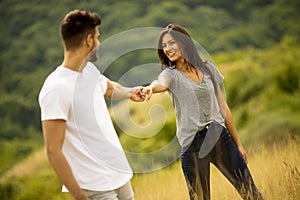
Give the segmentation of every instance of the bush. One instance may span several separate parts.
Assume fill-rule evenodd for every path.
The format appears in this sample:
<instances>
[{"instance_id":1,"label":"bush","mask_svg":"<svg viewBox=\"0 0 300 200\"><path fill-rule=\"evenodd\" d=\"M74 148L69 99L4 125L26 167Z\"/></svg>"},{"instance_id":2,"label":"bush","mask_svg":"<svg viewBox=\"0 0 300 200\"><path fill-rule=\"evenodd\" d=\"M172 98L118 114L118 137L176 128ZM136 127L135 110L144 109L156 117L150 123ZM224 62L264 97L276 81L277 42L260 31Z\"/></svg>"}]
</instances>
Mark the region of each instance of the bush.
<instances>
[{"instance_id":1,"label":"bush","mask_svg":"<svg viewBox=\"0 0 300 200\"><path fill-rule=\"evenodd\" d=\"M300 69L299 65L297 68L296 63L290 63L280 69L274 76L275 83L278 88L283 92L290 94L292 94L299 89L299 79Z\"/></svg>"},{"instance_id":2,"label":"bush","mask_svg":"<svg viewBox=\"0 0 300 200\"><path fill-rule=\"evenodd\" d=\"M4 199L13 199L14 196L18 194L19 194L20 189L20 185L16 182L12 180L11 180L4 182L0 183L0 199L6 200Z\"/></svg>"}]
</instances>

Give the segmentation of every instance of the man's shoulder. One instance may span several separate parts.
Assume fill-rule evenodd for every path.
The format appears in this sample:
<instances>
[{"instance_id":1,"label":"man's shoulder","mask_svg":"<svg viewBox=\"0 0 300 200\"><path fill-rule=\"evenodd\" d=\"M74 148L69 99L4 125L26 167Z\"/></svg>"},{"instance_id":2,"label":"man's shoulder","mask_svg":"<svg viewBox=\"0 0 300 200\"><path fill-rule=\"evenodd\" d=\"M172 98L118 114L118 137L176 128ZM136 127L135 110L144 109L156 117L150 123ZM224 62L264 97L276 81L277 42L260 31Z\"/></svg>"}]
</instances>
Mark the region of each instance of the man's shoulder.
<instances>
[{"instance_id":1,"label":"man's shoulder","mask_svg":"<svg viewBox=\"0 0 300 200\"><path fill-rule=\"evenodd\" d=\"M42 87L41 92L43 91L47 93L51 92L52 93L66 93L68 92L70 88L72 88L76 80L76 76L72 75L73 76L67 75L66 74L60 67L57 68L47 76Z\"/></svg>"},{"instance_id":2,"label":"man's shoulder","mask_svg":"<svg viewBox=\"0 0 300 200\"><path fill-rule=\"evenodd\" d=\"M61 86L64 81L64 78L62 77L60 73L59 74L57 69L55 70L47 76L44 82L43 88L44 87L59 87L60 84Z\"/></svg>"},{"instance_id":3,"label":"man's shoulder","mask_svg":"<svg viewBox=\"0 0 300 200\"><path fill-rule=\"evenodd\" d=\"M91 62L87 62L85 69L88 69L94 71L96 73L101 73L99 69L97 68L95 64Z\"/></svg>"}]
</instances>

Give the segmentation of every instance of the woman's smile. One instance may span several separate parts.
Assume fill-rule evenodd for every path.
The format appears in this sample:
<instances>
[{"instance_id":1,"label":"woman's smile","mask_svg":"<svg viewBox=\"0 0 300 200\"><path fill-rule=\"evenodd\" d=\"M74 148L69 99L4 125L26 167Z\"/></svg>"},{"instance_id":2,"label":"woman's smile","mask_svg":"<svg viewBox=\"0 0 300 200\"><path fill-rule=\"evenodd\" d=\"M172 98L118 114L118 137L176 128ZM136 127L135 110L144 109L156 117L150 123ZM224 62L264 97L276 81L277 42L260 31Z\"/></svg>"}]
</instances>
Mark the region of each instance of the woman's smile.
<instances>
[{"instance_id":1,"label":"woman's smile","mask_svg":"<svg viewBox=\"0 0 300 200\"><path fill-rule=\"evenodd\" d=\"M180 57L181 59L181 54L178 46L177 43L174 39L170 34L165 34L162 40L162 45L164 53L166 54L170 61L177 61Z\"/></svg>"}]
</instances>

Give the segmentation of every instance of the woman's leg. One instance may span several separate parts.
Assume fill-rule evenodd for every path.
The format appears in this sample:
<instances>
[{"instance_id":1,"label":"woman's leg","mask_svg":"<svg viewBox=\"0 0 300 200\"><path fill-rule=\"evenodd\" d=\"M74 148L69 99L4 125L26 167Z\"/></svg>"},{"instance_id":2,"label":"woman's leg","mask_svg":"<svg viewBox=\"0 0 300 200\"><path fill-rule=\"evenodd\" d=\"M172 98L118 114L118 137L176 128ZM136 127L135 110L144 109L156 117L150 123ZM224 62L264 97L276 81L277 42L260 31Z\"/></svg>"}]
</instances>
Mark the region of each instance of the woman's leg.
<instances>
[{"instance_id":1,"label":"woman's leg","mask_svg":"<svg viewBox=\"0 0 300 200\"><path fill-rule=\"evenodd\" d=\"M182 164L182 169L184 174L188 189L191 200L210 200L210 159L208 155L203 158L199 159L198 155L199 151L205 136L205 132L204 134L197 134L192 144L186 151L182 152L181 158Z\"/></svg>"},{"instance_id":2,"label":"woman's leg","mask_svg":"<svg viewBox=\"0 0 300 200\"><path fill-rule=\"evenodd\" d=\"M243 199L256 200L261 200L263 199L260 193L255 185L249 170L240 152L235 144L229 135L225 127L220 138L212 152L212 162L233 185L237 190Z\"/></svg>"}]
</instances>

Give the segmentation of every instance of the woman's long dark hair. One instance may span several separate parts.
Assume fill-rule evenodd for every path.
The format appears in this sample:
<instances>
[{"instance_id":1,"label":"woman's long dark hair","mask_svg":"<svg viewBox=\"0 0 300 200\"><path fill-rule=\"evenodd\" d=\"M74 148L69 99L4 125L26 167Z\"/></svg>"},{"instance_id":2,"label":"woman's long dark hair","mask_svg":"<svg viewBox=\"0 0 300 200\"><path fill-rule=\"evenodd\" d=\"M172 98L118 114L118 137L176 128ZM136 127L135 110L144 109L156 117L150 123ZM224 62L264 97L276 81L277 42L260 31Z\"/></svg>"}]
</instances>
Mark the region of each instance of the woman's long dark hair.
<instances>
[{"instance_id":1,"label":"woman's long dark hair","mask_svg":"<svg viewBox=\"0 0 300 200\"><path fill-rule=\"evenodd\" d=\"M205 73L211 76L211 79L213 83L214 87L216 87L216 84L211 72L208 67L205 61L202 60L192 39L190 35L186 29L181 26L177 24L169 24L160 34L158 42L158 47L157 51L160 61L162 65L162 69L163 71L166 67L170 67L173 66L177 63L173 61L170 61L166 54L164 53L162 44L162 40L165 34L170 34L173 38L179 45L179 49L180 48L183 55L181 56L184 58L184 62L190 72L193 68L198 69L203 73Z\"/></svg>"}]
</instances>

